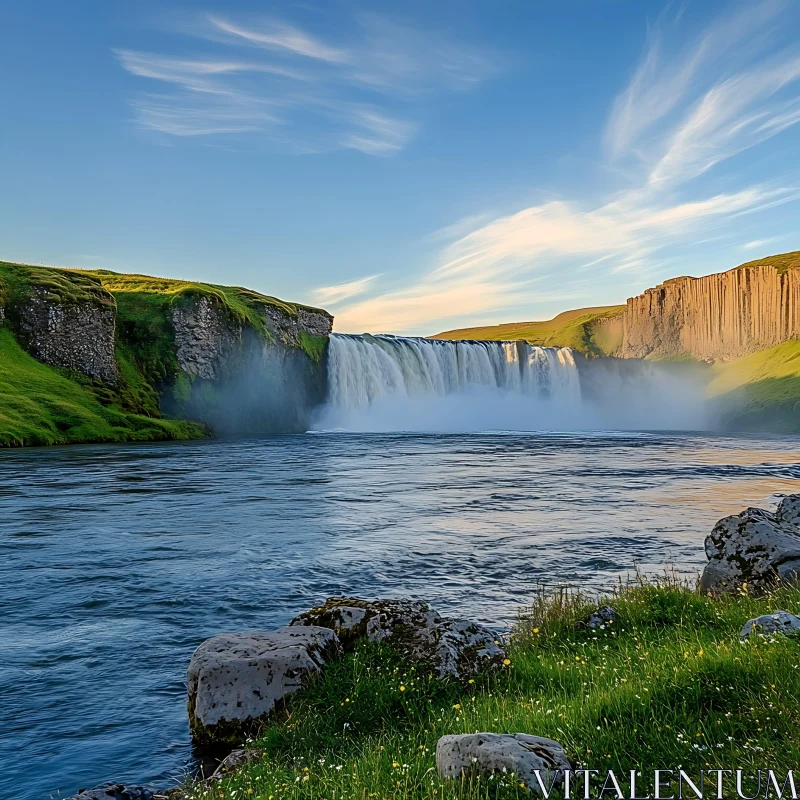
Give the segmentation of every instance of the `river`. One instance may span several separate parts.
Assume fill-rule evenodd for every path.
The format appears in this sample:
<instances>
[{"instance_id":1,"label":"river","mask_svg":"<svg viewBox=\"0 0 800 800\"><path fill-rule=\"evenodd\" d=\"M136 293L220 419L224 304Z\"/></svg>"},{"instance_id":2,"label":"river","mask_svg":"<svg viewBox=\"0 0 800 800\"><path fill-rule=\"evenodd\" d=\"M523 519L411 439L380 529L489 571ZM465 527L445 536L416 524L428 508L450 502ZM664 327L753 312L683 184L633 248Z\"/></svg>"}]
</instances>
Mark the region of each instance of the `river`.
<instances>
[{"instance_id":1,"label":"river","mask_svg":"<svg viewBox=\"0 0 800 800\"><path fill-rule=\"evenodd\" d=\"M85 446L0 452L0 734L0 797L26 800L63 796L110 779L165 785L180 779L191 760L183 676L192 651L203 639L218 632L276 626L328 596L339 594L425 598L442 611L460 613L500 627L513 623L518 608L531 600L539 586L568 582L594 591L637 569L655 573L671 562L684 574L694 574L703 564L703 538L717 519L751 504L771 504L777 494L800 491L799 438L673 433L494 433L449 435L312 433L282 437L126 446Z\"/></svg>"}]
</instances>

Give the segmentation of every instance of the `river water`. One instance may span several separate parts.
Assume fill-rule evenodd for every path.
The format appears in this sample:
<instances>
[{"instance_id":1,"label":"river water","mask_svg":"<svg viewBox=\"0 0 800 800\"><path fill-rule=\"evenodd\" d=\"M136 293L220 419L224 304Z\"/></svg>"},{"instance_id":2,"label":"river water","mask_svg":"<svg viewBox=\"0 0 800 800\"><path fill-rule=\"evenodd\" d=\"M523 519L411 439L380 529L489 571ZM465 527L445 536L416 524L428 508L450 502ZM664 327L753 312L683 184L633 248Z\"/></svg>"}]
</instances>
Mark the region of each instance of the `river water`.
<instances>
[{"instance_id":1,"label":"river water","mask_svg":"<svg viewBox=\"0 0 800 800\"><path fill-rule=\"evenodd\" d=\"M735 437L674 433L501 433L458 435L317 433L252 440L36 449L0 453L0 799L29 800L61 796L112 779L164 785L179 780L191 757L186 715L184 673L193 648L217 632L279 625L327 596L341 594L426 598L441 611L460 613L497 626L509 625L542 584L570 583L597 590L635 569L658 572L670 561L682 572L695 573L703 564L702 539L717 519L751 504L771 505L778 494L800 491L800 439L793 437Z\"/></svg>"}]
</instances>

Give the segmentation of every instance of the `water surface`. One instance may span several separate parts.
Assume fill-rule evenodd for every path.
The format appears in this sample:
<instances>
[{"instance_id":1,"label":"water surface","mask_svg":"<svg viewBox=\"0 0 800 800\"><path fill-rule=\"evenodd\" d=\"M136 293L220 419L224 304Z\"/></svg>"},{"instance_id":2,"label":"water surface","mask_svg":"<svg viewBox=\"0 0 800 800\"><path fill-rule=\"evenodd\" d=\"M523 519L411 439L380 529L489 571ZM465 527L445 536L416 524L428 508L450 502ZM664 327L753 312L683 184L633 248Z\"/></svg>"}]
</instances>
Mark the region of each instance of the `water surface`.
<instances>
[{"instance_id":1,"label":"water surface","mask_svg":"<svg viewBox=\"0 0 800 800\"><path fill-rule=\"evenodd\" d=\"M0 797L28 800L62 796L109 779L166 785L179 779L191 756L185 707L184 672L192 651L203 639L218 632L279 625L330 594L426 598L441 611L461 613L494 625L508 625L541 584L571 583L598 589L636 568L658 572L668 561L689 574L701 567L703 538L717 518L751 504L770 504L777 494L800 491L798 437L729 437L683 434L489 434L466 435L312 434L249 440L39 449L0 453L0 710Z\"/></svg>"}]
</instances>

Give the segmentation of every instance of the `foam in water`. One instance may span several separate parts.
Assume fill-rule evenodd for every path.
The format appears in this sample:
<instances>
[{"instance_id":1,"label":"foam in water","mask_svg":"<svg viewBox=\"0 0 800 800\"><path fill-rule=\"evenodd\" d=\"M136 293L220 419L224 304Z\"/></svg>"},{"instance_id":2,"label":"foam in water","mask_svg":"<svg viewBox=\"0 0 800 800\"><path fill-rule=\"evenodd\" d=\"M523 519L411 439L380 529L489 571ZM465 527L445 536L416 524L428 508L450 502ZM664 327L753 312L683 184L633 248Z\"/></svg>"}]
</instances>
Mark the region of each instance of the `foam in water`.
<instances>
[{"instance_id":1,"label":"foam in water","mask_svg":"<svg viewBox=\"0 0 800 800\"><path fill-rule=\"evenodd\" d=\"M705 427L700 385L677 379L648 363L630 374L594 375L589 393L582 392L580 375L571 349L532 346L524 342L447 341L385 335L356 335L331 334L328 359L328 401L313 426L318 430L463 432L488 430L697 429Z\"/></svg>"}]
</instances>

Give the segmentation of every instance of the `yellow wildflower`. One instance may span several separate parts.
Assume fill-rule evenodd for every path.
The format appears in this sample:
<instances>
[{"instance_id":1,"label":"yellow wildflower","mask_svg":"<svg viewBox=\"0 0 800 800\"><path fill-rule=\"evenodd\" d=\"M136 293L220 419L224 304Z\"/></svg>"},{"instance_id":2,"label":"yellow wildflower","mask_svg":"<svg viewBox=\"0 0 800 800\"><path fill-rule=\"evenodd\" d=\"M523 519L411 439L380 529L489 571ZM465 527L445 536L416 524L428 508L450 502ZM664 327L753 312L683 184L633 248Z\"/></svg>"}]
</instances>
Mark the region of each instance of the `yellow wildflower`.
<instances>
[{"instance_id":1,"label":"yellow wildflower","mask_svg":"<svg viewBox=\"0 0 800 800\"><path fill-rule=\"evenodd\" d=\"M510 659L506 658L507 659L504 659L503 663L505 666L509 666L511 663Z\"/></svg>"}]
</instances>

